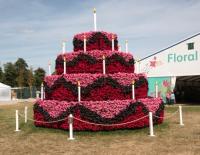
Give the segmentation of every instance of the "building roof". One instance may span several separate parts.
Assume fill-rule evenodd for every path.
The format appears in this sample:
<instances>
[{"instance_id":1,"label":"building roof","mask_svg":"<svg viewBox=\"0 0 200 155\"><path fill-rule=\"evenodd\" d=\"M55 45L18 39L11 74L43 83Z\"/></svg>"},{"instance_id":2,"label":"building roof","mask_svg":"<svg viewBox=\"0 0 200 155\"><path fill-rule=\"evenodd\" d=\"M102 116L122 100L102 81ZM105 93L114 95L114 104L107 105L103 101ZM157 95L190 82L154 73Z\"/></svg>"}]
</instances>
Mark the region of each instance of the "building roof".
<instances>
[{"instance_id":1,"label":"building roof","mask_svg":"<svg viewBox=\"0 0 200 155\"><path fill-rule=\"evenodd\" d=\"M2 83L0 83L0 88L11 88L11 87Z\"/></svg>"},{"instance_id":2,"label":"building roof","mask_svg":"<svg viewBox=\"0 0 200 155\"><path fill-rule=\"evenodd\" d=\"M174 44L168 47L158 51L159 52L156 52L148 56L141 59L139 60L141 61L152 56L165 51L166 50L175 46L190 39L195 37L199 35L200 35L200 33L198 33L194 35L185 39Z\"/></svg>"}]
</instances>

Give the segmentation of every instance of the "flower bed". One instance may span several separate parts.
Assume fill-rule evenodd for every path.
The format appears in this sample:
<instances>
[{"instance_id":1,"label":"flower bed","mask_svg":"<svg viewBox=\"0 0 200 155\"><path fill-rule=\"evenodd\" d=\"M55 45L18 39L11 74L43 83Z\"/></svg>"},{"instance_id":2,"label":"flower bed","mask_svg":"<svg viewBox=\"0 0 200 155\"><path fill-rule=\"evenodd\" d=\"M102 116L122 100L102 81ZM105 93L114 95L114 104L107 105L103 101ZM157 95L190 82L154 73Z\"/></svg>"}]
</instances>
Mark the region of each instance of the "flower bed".
<instances>
[{"instance_id":1,"label":"flower bed","mask_svg":"<svg viewBox=\"0 0 200 155\"><path fill-rule=\"evenodd\" d=\"M110 126L97 125L93 125L81 122L78 120L74 119L74 130L91 130L95 131L100 130L109 130L125 128L139 128L143 127L148 126L148 116L136 122L124 124L125 125L118 125L116 126L111 124L116 124L129 122L138 119L147 115L150 110L153 114L163 118L164 112L164 106L162 100L159 98L155 99L151 98L146 98L146 99L135 101L137 100L124 100L102 101L90 101L74 102L70 102L51 100L47 100L43 101L39 100L35 103L34 108L34 119L37 121L55 121L66 118L66 120L56 123L49 124L47 123L35 122L35 126L40 126L52 128L68 129L68 124L67 117L71 112L76 118L93 123L100 124L106 124L106 125L110 124ZM155 116L154 121L155 124L162 123L163 119L162 118L158 119ZM154 103L153 105L148 103Z\"/></svg>"},{"instance_id":2,"label":"flower bed","mask_svg":"<svg viewBox=\"0 0 200 155\"><path fill-rule=\"evenodd\" d=\"M45 90L45 95L46 99L50 100L58 100L77 101L77 95L78 97L77 90L77 81L79 80L81 88L81 100L84 101L95 101L100 100L98 101L107 100L114 100L119 99L123 100L132 98L131 93L132 95L132 88L131 83L134 79L135 83L135 95L136 99L142 98L146 98L147 96L148 86L146 77L142 74L135 74L118 73L114 74L105 74L107 75L99 74L75 74L57 75L45 77L45 84L44 82Z\"/></svg>"},{"instance_id":3,"label":"flower bed","mask_svg":"<svg viewBox=\"0 0 200 155\"><path fill-rule=\"evenodd\" d=\"M64 56L66 60L66 73L102 73L103 71L103 63L102 59L103 55L105 56L106 68L106 72L109 73L115 73L119 72L132 73L134 72L134 63L135 63L132 55L128 53L126 53L115 51L111 51L105 50L107 51L92 50L94 51L89 51L85 53L83 51L68 53L64 55L58 55L57 59L56 60L56 73L58 74L62 74L64 69L63 65L64 63Z\"/></svg>"},{"instance_id":4,"label":"flower bed","mask_svg":"<svg viewBox=\"0 0 200 155\"><path fill-rule=\"evenodd\" d=\"M87 47L87 51L98 49L99 50L111 50L112 48L112 37L114 37L114 45L115 50L118 50L118 44L117 35L112 33L109 33L101 31L95 32L97 31L93 31L89 32L82 33L75 35L73 40L74 50L75 51L83 50L84 44L83 40L85 35Z\"/></svg>"}]
</instances>

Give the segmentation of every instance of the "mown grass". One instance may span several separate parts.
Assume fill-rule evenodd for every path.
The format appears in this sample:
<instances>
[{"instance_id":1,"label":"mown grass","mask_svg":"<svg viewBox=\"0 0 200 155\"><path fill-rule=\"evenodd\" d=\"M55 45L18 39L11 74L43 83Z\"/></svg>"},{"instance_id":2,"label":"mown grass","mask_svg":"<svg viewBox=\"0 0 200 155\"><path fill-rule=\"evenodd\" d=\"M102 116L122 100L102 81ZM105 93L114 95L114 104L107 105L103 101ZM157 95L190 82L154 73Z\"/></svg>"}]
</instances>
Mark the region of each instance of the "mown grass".
<instances>
[{"instance_id":1,"label":"mown grass","mask_svg":"<svg viewBox=\"0 0 200 155\"><path fill-rule=\"evenodd\" d=\"M15 132L15 111L17 108L22 115L25 107L23 106L28 106L28 117L32 119L33 113L32 109L33 103L21 103L14 105L6 105L0 106L0 154L198 154L200 151L200 106L191 107L185 106L183 107L184 127L179 126L178 113L170 119L163 122L163 124L154 126L154 130L156 137L152 137L148 136L149 130L148 128L129 130L104 131L96 132L91 132L87 131L81 132L74 132L75 136L75 141L68 141L68 131L35 127L30 120L26 125L24 122L24 118L20 117L20 132ZM179 108L176 106L167 106L165 109L165 114L170 115Z\"/></svg>"}]
</instances>

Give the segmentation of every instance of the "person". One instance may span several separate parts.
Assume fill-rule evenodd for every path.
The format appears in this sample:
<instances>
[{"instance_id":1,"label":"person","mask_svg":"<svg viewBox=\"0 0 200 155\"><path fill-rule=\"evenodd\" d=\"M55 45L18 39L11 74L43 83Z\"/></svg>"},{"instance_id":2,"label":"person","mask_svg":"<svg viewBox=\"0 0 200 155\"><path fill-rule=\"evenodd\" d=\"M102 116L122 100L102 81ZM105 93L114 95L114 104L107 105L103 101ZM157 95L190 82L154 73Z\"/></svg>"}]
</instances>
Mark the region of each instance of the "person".
<instances>
[{"instance_id":1,"label":"person","mask_svg":"<svg viewBox=\"0 0 200 155\"><path fill-rule=\"evenodd\" d=\"M174 91L173 93L172 91L171 96L170 103L174 104L175 103L176 103Z\"/></svg>"},{"instance_id":2,"label":"person","mask_svg":"<svg viewBox=\"0 0 200 155\"><path fill-rule=\"evenodd\" d=\"M172 93L168 92L166 94L166 103L169 104L170 104L171 94Z\"/></svg>"}]
</instances>

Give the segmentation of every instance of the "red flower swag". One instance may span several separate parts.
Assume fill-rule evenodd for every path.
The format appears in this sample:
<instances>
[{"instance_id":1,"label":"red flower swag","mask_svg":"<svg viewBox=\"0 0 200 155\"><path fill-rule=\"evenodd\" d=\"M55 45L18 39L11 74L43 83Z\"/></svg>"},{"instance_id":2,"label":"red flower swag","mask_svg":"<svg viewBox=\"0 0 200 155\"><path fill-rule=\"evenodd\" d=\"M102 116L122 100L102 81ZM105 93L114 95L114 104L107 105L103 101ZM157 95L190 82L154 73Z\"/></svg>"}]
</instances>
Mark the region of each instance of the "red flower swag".
<instances>
[{"instance_id":1,"label":"red flower swag","mask_svg":"<svg viewBox=\"0 0 200 155\"><path fill-rule=\"evenodd\" d=\"M135 111L128 115L122 120L111 124L117 124L129 122L140 118L148 115L148 112L149 111L151 111L155 114L161 118L154 120L154 124L159 124L163 122L164 110L161 105L163 104L161 100L159 99L150 99L146 98L148 99L143 99L143 101L145 105L148 110L144 113L144 108L141 104L137 105ZM93 125L79 121L79 120L74 119L74 123L73 126L75 130L89 130L93 131L104 130L125 129L138 128L149 126L149 121L147 116L139 121L122 125L113 126ZM96 109L97 112L104 117L110 117L110 118L119 116L118 115L118 113L123 109L119 110L118 108L120 107L120 103L121 103L125 104L120 108L126 107L126 103L128 105L129 102L125 100L126 101L120 101L120 102L116 100L117 101L113 101L112 105L107 102L108 106L102 106L106 103L105 101L101 102L92 102L87 105L87 107L91 109ZM56 107L53 103L57 101L51 101L49 105L47 107L47 102L50 102L46 100L44 104L43 101L38 101L37 104L42 107L46 109L49 114L55 117L60 115L65 109L62 105L57 104ZM68 121L67 116L65 116L66 120L56 123L51 124L38 122L35 122L35 126L39 126L51 128L57 128L61 129L68 130ZM34 119L37 121L42 121L47 122L46 117L47 115L36 109L34 109ZM91 120L87 119L84 115L80 113L80 110L76 108L76 109L73 113L74 117L85 121L92 122ZM62 102L66 107L66 104L68 108L75 106L78 102L72 102L67 105L67 103L63 102ZM86 103L80 103L85 105L88 103L84 102ZM119 111L115 114L114 114L116 110ZM108 111L105 114L104 110ZM57 113L51 113L55 111ZM113 112L109 111L112 110ZM94 104L94 106L91 105ZM111 108L114 107L116 108Z\"/></svg>"},{"instance_id":2,"label":"red flower swag","mask_svg":"<svg viewBox=\"0 0 200 155\"><path fill-rule=\"evenodd\" d=\"M113 100L122 100L131 99L132 97L132 92L128 93L129 94L124 94L121 89L117 88L113 88L113 87L109 85L105 85L101 87L100 88L94 89L86 96L81 95L81 100L84 101L94 101ZM50 93L46 92L45 95L46 99L49 100L58 100L63 101L61 100L72 101L77 101L78 99L77 95L73 94L73 92L66 88L61 85L55 89ZM136 89L135 90L135 98L138 99L145 98L147 97L148 87L145 83L144 85L140 85L142 86Z\"/></svg>"}]
</instances>

